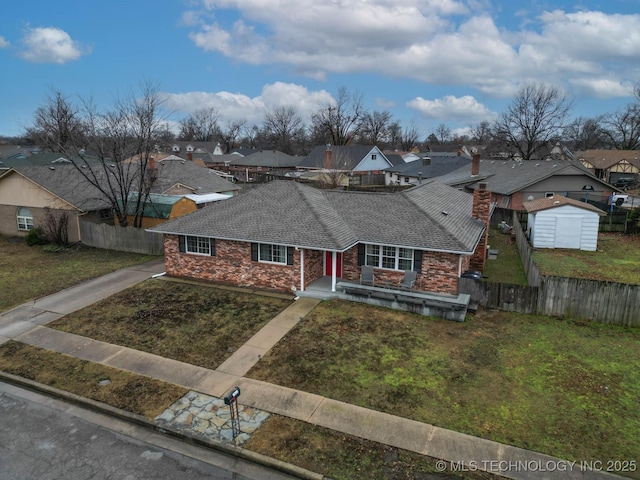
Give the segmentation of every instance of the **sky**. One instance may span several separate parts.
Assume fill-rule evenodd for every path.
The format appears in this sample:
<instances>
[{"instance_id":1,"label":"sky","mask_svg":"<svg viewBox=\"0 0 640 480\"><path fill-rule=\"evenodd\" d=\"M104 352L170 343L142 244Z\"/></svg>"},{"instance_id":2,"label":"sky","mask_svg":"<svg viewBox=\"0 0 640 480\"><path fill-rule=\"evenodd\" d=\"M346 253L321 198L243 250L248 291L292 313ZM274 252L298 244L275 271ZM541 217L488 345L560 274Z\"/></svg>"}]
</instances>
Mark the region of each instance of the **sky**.
<instances>
[{"instance_id":1,"label":"sky","mask_svg":"<svg viewBox=\"0 0 640 480\"><path fill-rule=\"evenodd\" d=\"M593 117L618 110L633 101L633 85L640 80L640 0L128 0L24 0L3 2L0 10L0 136L18 136L32 123L34 112L54 90L74 100L91 98L101 110L110 108L117 99L136 94L144 82L155 83L165 98L166 118L172 127L199 108L216 107L223 122L246 120L248 125L261 125L265 113L281 106L294 106L308 123L311 113L334 99L340 87L361 95L368 110L387 110L404 126L414 125L425 137L443 123L456 133L501 114L522 86L534 82L560 88L573 103L572 116Z\"/></svg>"}]
</instances>

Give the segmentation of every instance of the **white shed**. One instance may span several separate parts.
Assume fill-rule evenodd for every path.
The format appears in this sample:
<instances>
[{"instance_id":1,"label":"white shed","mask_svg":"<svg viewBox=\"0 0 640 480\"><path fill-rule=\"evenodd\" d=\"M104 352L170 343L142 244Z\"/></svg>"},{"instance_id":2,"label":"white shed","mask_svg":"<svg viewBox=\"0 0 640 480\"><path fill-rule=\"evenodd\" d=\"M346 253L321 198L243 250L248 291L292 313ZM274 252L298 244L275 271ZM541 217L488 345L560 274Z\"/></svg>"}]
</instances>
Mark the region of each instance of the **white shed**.
<instances>
[{"instance_id":1,"label":"white shed","mask_svg":"<svg viewBox=\"0 0 640 480\"><path fill-rule=\"evenodd\" d=\"M595 251L597 247L597 243L599 227L599 217L607 214L594 206L587 203L561 196L554 196L522 203L528 214L528 221L527 232L533 248L568 248Z\"/></svg>"}]
</instances>

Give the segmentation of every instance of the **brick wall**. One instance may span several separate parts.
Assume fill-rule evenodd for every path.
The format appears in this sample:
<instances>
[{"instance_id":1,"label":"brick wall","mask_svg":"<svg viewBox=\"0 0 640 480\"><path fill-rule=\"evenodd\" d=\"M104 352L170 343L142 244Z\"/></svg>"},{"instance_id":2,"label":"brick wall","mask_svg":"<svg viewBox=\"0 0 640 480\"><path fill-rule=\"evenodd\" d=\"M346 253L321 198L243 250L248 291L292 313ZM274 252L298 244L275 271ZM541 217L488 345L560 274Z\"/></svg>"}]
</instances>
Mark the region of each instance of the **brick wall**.
<instances>
[{"instance_id":1,"label":"brick wall","mask_svg":"<svg viewBox=\"0 0 640 480\"><path fill-rule=\"evenodd\" d=\"M216 240L216 256L210 256L179 253L179 243L177 235L165 235L164 243L166 271L169 276L202 280L224 283L245 287L249 287L286 292L292 292L292 287L299 288L300 282L300 251L294 251L294 262L293 266L257 262L251 261L251 244L247 242Z\"/></svg>"},{"instance_id":2,"label":"brick wall","mask_svg":"<svg viewBox=\"0 0 640 480\"><path fill-rule=\"evenodd\" d=\"M323 269L324 267L324 252L317 250L304 250L304 276L305 289L312 283L322 277L324 273ZM299 284L297 286L299 289Z\"/></svg>"}]
</instances>

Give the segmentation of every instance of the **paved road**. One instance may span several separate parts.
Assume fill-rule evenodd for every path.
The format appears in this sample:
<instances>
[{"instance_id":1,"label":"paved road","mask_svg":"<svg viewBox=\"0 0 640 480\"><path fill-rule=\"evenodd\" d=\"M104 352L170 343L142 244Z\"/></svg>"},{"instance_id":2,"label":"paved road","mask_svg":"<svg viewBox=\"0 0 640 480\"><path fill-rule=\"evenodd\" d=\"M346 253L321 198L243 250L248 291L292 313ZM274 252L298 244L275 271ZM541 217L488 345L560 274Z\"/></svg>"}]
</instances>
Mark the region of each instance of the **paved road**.
<instances>
[{"instance_id":1,"label":"paved road","mask_svg":"<svg viewBox=\"0 0 640 480\"><path fill-rule=\"evenodd\" d=\"M166 479L249 480L254 479L291 480L291 477L227 455L181 442L136 426L10 385L0 383L0 478L15 480L46 480L50 479L81 480L159 480Z\"/></svg>"}]
</instances>

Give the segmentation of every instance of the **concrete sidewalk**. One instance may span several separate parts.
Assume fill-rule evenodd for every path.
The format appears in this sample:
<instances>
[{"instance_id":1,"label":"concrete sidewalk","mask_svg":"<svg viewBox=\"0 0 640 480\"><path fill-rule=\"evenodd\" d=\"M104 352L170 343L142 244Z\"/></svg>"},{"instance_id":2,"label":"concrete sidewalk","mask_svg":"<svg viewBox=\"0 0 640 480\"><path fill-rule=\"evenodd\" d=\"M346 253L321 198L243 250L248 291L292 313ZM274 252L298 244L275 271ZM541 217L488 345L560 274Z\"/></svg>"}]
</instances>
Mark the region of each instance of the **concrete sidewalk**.
<instances>
[{"instance_id":1,"label":"concrete sidewalk","mask_svg":"<svg viewBox=\"0 0 640 480\"><path fill-rule=\"evenodd\" d=\"M92 289L104 285L108 292L99 298L104 298L155 273L160 273L156 265L133 271L127 269L123 274L112 276L113 281L95 282L89 287L75 287L35 303L32 310L19 307L0 317L2 323L0 334L21 342L176 384L195 391L221 398L234 386L240 386L242 393L241 404L307 422L365 439L440 459L436 467L447 467L462 472L477 469L515 479L547 478L554 479L619 478L602 472L583 472L578 464L541 454L334 400L317 395L243 377L255 363L311 310L318 304L320 300L300 298L272 320L215 370L208 369L127 348L48 328L44 325L83 303L87 305L97 300L93 295L99 295ZM71 305L64 304L65 299L72 299ZM121 282L122 288L117 287L114 283ZM77 298L86 293L87 298Z\"/></svg>"}]
</instances>

